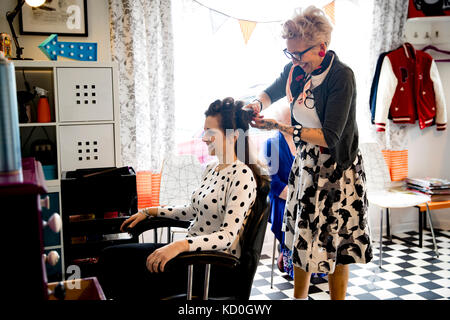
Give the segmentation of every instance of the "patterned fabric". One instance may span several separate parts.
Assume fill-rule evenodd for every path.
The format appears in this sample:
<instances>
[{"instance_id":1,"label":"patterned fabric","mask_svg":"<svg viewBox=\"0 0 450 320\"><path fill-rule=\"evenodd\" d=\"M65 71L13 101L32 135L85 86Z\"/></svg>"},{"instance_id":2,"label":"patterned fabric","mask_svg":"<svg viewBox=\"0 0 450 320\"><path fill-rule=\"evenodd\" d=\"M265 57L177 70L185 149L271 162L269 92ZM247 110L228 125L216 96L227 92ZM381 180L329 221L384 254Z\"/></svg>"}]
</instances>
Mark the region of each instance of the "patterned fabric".
<instances>
[{"instance_id":1,"label":"patterned fabric","mask_svg":"<svg viewBox=\"0 0 450 320\"><path fill-rule=\"evenodd\" d=\"M171 15L171 0L144 0L140 1L126 0L109 0L112 60L118 63L119 83L120 124L121 148L123 163L134 167L136 171L147 170L159 173L162 160L170 154L174 145L174 106L173 41Z\"/></svg>"},{"instance_id":2,"label":"patterned fabric","mask_svg":"<svg viewBox=\"0 0 450 320\"><path fill-rule=\"evenodd\" d=\"M380 54L397 48L402 45L406 22L407 18L408 0L380 0L373 3L373 10L372 33L370 43L370 70L374 73L377 60ZM372 136L375 137L383 149L396 150L404 150L407 144L406 125L395 124L388 120L385 134L377 134L372 126ZM367 108L363 108L363 112L368 112Z\"/></svg>"},{"instance_id":3,"label":"patterned fabric","mask_svg":"<svg viewBox=\"0 0 450 320\"><path fill-rule=\"evenodd\" d=\"M288 190L288 198L284 215L285 243L286 247L292 251L293 264L308 272L333 273L337 264L368 263L372 258L372 252L369 228L367 220L367 202L364 170L362 157L359 151L355 160L349 168L344 171L334 162L326 148L321 152L320 146L304 143L298 150L289 179Z\"/></svg>"},{"instance_id":4,"label":"patterned fabric","mask_svg":"<svg viewBox=\"0 0 450 320\"><path fill-rule=\"evenodd\" d=\"M294 279L294 270L292 260L292 251L284 247L281 249L281 253L283 257L283 268L286 273L293 279Z\"/></svg>"}]
</instances>

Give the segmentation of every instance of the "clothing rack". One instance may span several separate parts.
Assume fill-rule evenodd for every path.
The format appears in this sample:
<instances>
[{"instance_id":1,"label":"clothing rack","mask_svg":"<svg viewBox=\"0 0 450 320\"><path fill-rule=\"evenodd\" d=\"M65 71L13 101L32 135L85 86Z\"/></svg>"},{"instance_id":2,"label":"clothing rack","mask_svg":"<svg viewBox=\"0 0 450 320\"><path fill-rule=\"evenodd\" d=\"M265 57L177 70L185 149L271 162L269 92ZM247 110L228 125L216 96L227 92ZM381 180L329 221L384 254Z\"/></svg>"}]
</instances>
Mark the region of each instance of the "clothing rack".
<instances>
[{"instance_id":1,"label":"clothing rack","mask_svg":"<svg viewBox=\"0 0 450 320\"><path fill-rule=\"evenodd\" d=\"M432 45L428 45L422 49L422 51L431 50L433 50L442 53L450 55L450 51L440 49ZM439 60L435 60L435 62L450 62L450 59L437 59Z\"/></svg>"}]
</instances>

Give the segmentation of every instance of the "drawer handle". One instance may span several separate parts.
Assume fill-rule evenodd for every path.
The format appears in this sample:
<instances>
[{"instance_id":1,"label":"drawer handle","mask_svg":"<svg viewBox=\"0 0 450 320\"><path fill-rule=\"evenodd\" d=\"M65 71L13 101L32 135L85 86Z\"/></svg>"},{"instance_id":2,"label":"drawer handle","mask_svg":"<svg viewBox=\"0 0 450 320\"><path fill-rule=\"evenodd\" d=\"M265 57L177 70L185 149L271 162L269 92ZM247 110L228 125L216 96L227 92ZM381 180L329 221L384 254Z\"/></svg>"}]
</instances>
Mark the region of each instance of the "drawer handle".
<instances>
[{"instance_id":1,"label":"drawer handle","mask_svg":"<svg viewBox=\"0 0 450 320\"><path fill-rule=\"evenodd\" d=\"M48 221L43 220L43 228L47 227L48 226L53 232L58 233L60 232L62 223L60 215L58 213L54 213L48 220Z\"/></svg>"},{"instance_id":2,"label":"drawer handle","mask_svg":"<svg viewBox=\"0 0 450 320\"><path fill-rule=\"evenodd\" d=\"M43 254L44 260L47 263L52 266L55 266L59 261L60 257L57 251L51 250L48 254L49 255Z\"/></svg>"}]
</instances>

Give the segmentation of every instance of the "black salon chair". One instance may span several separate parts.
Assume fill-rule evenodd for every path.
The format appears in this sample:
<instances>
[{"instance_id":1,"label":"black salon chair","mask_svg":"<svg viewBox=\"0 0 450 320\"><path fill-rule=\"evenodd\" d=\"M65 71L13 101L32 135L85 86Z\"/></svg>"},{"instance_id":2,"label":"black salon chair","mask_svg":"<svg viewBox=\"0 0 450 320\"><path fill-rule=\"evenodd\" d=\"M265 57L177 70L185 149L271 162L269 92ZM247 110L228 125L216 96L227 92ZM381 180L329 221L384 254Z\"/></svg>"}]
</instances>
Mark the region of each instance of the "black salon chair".
<instances>
[{"instance_id":1,"label":"black salon chair","mask_svg":"<svg viewBox=\"0 0 450 320\"><path fill-rule=\"evenodd\" d=\"M228 253L213 251L185 252L180 254L166 264L165 269L168 271L186 267L188 274L186 293L181 293L177 295L167 297L163 300L185 299L188 300L196 299L211 300L248 300L250 296L253 280L259 261L264 240L270 209L270 203L268 197L270 187L270 183L264 183L258 190L257 198L247 219L246 225L241 236L241 255L239 259ZM142 221L129 231L132 235L137 236L145 231L157 228L174 226L181 227L188 227L190 223L159 217ZM217 288L212 280L210 283L210 275L211 269L215 266L220 266L229 270L236 277L230 295L230 285L226 288ZM193 281L200 281L193 278L193 266L205 268L203 291L203 297L193 296L192 291L193 285ZM214 289L214 297L208 295L210 287ZM222 295L221 292L227 292Z\"/></svg>"}]
</instances>

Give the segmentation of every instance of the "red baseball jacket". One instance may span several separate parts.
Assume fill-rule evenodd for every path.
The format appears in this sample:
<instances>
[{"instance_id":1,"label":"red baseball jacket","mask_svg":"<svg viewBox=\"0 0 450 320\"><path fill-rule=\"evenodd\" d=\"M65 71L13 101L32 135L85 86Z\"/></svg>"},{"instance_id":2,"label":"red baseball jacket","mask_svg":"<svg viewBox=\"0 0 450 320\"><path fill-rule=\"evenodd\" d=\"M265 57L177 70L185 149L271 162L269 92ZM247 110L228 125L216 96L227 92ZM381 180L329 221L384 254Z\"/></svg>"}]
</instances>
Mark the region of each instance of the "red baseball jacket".
<instances>
[{"instance_id":1,"label":"red baseball jacket","mask_svg":"<svg viewBox=\"0 0 450 320\"><path fill-rule=\"evenodd\" d=\"M415 50L411 44L405 43L403 46L387 54L384 59L380 74L377 95L377 102L375 114L375 124L377 127L377 131L385 131L385 125L390 111L394 123L415 123L418 119L420 129L436 124L437 130L445 130L447 120L445 98L442 85L436 65L433 59L429 54L419 50Z\"/></svg>"}]
</instances>

